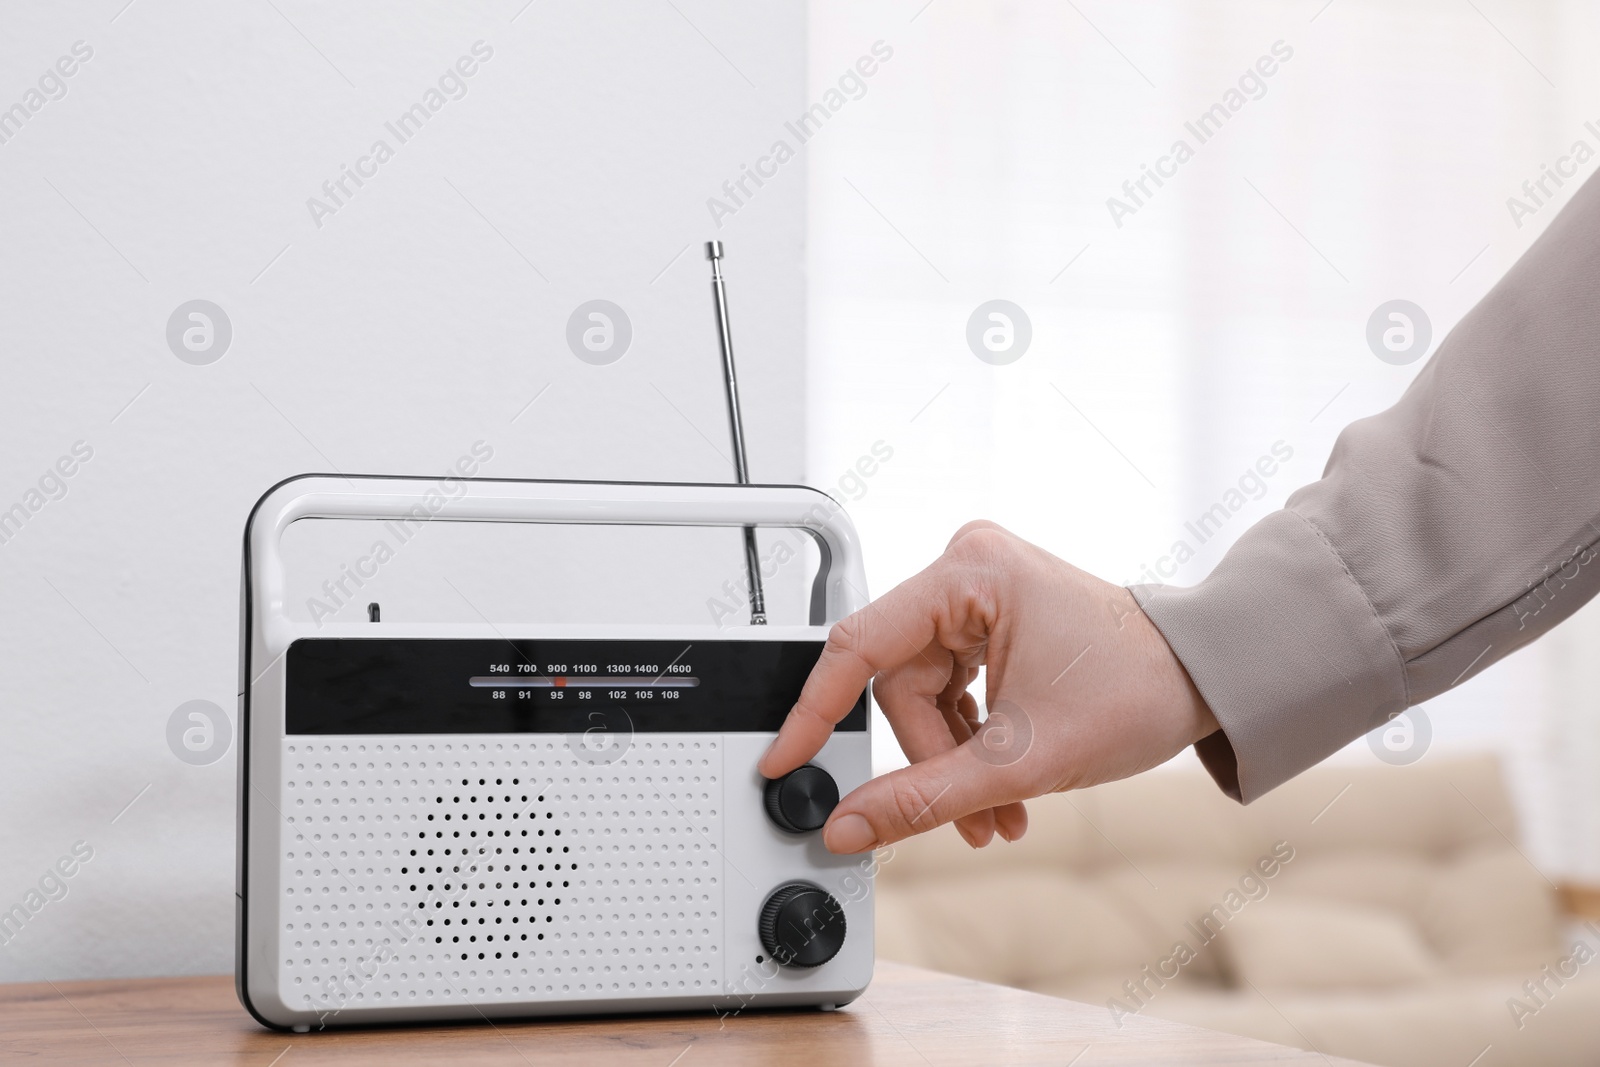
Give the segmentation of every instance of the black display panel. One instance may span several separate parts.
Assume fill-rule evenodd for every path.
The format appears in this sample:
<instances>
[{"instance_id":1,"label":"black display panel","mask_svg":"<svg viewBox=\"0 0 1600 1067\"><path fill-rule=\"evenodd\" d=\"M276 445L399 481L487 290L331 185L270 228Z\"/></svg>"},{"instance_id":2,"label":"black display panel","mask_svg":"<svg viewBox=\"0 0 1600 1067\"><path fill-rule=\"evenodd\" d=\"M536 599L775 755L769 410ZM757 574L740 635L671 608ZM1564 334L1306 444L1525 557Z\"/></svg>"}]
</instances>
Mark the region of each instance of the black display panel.
<instances>
[{"instance_id":1,"label":"black display panel","mask_svg":"<svg viewBox=\"0 0 1600 1067\"><path fill-rule=\"evenodd\" d=\"M303 638L292 643L287 656L287 733L292 735L383 734L577 733L596 728L637 732L774 732L780 727L822 650L823 641L710 640ZM865 693L836 729L853 732L866 730Z\"/></svg>"}]
</instances>

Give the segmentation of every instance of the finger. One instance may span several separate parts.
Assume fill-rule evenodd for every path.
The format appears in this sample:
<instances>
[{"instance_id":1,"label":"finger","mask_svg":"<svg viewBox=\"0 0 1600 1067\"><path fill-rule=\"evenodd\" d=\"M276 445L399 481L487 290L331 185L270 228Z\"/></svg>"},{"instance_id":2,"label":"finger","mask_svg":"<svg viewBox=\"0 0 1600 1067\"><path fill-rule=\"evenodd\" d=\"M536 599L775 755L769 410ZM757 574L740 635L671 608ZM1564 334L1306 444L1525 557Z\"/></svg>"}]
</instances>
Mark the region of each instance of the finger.
<instances>
[{"instance_id":1,"label":"finger","mask_svg":"<svg viewBox=\"0 0 1600 1067\"><path fill-rule=\"evenodd\" d=\"M969 846L975 849L981 849L991 843L997 830L994 809L985 808L951 820L958 833Z\"/></svg>"},{"instance_id":2,"label":"finger","mask_svg":"<svg viewBox=\"0 0 1600 1067\"><path fill-rule=\"evenodd\" d=\"M993 808L995 832L1010 843L1025 835L1028 823L1026 808L1021 802L1012 802ZM960 705L962 718L969 724L972 734L976 734L981 727L976 699L971 693L963 693ZM975 676L977 671L970 672Z\"/></svg>"},{"instance_id":3,"label":"finger","mask_svg":"<svg viewBox=\"0 0 1600 1067\"><path fill-rule=\"evenodd\" d=\"M977 670L956 665L950 652L935 644L924 648L922 655L878 676L872 689L907 757L915 764L954 748L968 740L974 732L977 715L976 701L965 691ZM958 831L971 847L980 848L990 843L997 829L993 813L983 809L955 820Z\"/></svg>"},{"instance_id":4,"label":"finger","mask_svg":"<svg viewBox=\"0 0 1600 1067\"><path fill-rule=\"evenodd\" d=\"M820 750L836 724L848 714L872 677L920 655L934 640L943 602L942 583L932 577L938 563L833 626L818 660L773 743L757 766L768 779L783 775L806 762Z\"/></svg>"},{"instance_id":5,"label":"finger","mask_svg":"<svg viewBox=\"0 0 1600 1067\"><path fill-rule=\"evenodd\" d=\"M930 644L909 661L879 674L873 681L873 696L893 729L902 749L911 761L917 762L953 747L970 736L969 732L960 731L949 723L947 694L954 679L965 677L966 670L955 665L950 652L935 644Z\"/></svg>"},{"instance_id":6,"label":"finger","mask_svg":"<svg viewBox=\"0 0 1600 1067\"><path fill-rule=\"evenodd\" d=\"M994 808L996 832L1009 843L1019 839L1025 834L1028 827L1028 817L1025 805L1021 802L1013 802Z\"/></svg>"},{"instance_id":7,"label":"finger","mask_svg":"<svg viewBox=\"0 0 1600 1067\"><path fill-rule=\"evenodd\" d=\"M981 725L976 700L967 688L978 673L977 669L958 666L952 675L950 684L940 696L939 703L951 735L958 746L971 738ZM986 847L992 840L996 832L1003 832L997 817L999 809L988 809L954 819L956 829L972 848Z\"/></svg>"},{"instance_id":8,"label":"finger","mask_svg":"<svg viewBox=\"0 0 1600 1067\"><path fill-rule=\"evenodd\" d=\"M967 688L978 673L975 668L957 668L965 673L965 681L958 690L952 679L952 685L941 696L941 702L949 707L951 715L960 722L964 732L957 733L963 742L977 732L981 725L981 719L976 698ZM957 732L953 724L951 732Z\"/></svg>"},{"instance_id":9,"label":"finger","mask_svg":"<svg viewBox=\"0 0 1600 1067\"><path fill-rule=\"evenodd\" d=\"M1015 790L1001 770L978 759L965 745L869 781L842 799L823 829L825 847L837 854L855 853L895 842L971 813L1010 804L1015 800Z\"/></svg>"}]
</instances>

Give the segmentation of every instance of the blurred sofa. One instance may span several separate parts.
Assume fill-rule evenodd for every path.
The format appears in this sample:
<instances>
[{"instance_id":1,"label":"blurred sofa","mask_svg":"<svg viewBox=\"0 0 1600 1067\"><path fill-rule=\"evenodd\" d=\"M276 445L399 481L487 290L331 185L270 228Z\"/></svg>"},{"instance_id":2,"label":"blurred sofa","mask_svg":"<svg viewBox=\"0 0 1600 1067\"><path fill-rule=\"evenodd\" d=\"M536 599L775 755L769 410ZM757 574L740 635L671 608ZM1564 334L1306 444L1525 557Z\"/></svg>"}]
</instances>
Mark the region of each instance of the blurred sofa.
<instances>
[{"instance_id":1,"label":"blurred sofa","mask_svg":"<svg viewBox=\"0 0 1600 1067\"><path fill-rule=\"evenodd\" d=\"M1141 1013L1384 1065L1600 1065L1600 922L1583 928L1562 913L1558 889L1522 855L1510 798L1494 758L1429 758L1414 766L1321 766L1246 808L1226 799L1202 771L1163 769L1123 782L1030 802L1030 830L1022 841L973 851L947 826L894 846L878 870L877 951L886 958L1101 1005L1115 1018Z\"/></svg>"}]
</instances>

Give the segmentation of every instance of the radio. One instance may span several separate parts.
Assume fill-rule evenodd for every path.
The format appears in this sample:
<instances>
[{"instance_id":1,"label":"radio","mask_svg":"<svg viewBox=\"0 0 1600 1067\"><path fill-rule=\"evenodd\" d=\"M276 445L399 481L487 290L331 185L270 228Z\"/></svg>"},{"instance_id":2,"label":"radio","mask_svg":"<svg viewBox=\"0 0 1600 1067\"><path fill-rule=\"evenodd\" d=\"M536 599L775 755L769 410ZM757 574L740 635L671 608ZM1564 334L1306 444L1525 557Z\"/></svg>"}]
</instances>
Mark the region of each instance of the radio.
<instances>
[{"instance_id":1,"label":"radio","mask_svg":"<svg viewBox=\"0 0 1600 1067\"><path fill-rule=\"evenodd\" d=\"M874 968L871 863L828 853L818 831L840 797L870 778L870 716L865 692L814 761L776 782L755 770L819 655L830 623L866 604L857 534L838 504L815 489L747 484L720 275L715 282L740 482L737 486L473 479L443 507L431 478L305 475L277 484L257 502L245 526L241 652L237 985L240 1001L263 1025L300 1031L334 1025L671 1010L733 1011L749 1006L837 1007L862 993ZM312 518L744 527L754 626L740 628L451 624L383 620L375 604L367 623L297 622L287 615L282 537L292 522ZM807 532L822 551L806 626L766 625L752 529L765 524Z\"/></svg>"}]
</instances>

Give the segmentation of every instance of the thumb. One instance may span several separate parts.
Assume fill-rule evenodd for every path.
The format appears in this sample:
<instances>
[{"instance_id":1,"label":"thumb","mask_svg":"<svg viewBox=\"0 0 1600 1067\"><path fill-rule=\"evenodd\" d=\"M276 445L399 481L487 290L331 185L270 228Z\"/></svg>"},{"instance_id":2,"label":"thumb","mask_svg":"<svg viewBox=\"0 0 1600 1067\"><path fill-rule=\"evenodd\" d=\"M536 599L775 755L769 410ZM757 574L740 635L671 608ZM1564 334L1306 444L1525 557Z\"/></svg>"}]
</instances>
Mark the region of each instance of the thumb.
<instances>
[{"instance_id":1,"label":"thumb","mask_svg":"<svg viewBox=\"0 0 1600 1067\"><path fill-rule=\"evenodd\" d=\"M823 828L824 845L835 854L857 853L890 844L969 814L1002 806L1019 798L1001 769L975 756L970 741L903 769L872 779L841 800Z\"/></svg>"}]
</instances>

